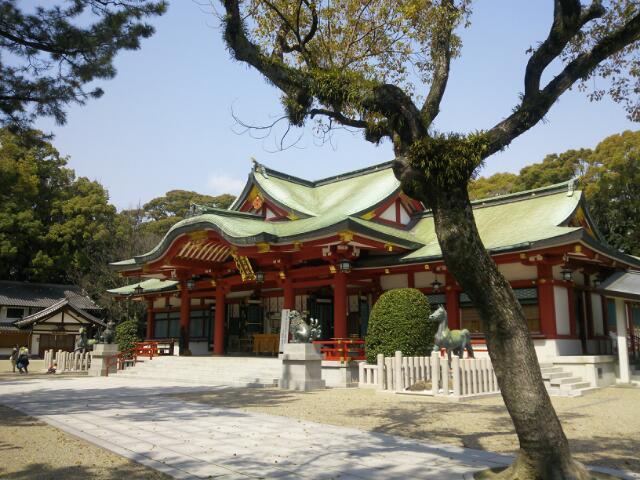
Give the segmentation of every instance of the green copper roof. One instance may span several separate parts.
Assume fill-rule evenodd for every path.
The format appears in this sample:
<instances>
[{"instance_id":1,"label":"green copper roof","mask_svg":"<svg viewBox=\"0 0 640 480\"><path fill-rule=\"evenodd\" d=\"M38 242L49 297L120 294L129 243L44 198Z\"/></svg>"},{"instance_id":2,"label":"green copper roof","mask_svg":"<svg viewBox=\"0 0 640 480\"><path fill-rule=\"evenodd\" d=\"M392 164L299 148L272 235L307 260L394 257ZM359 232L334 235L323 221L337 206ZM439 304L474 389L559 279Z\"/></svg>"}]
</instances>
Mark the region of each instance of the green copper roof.
<instances>
[{"instance_id":1,"label":"green copper roof","mask_svg":"<svg viewBox=\"0 0 640 480\"><path fill-rule=\"evenodd\" d=\"M582 198L581 191L575 191L569 196L565 187L563 191L550 194L542 194L544 190L536 192L524 192L519 195L511 195L508 201L503 201L505 197L497 197L489 200L474 202L474 215L477 227L484 244L488 250L498 250L562 236L582 228L561 226L575 211ZM424 258L441 257L441 251L436 237L433 218L429 214L417 222L411 231L426 245L402 258L405 262Z\"/></svg>"},{"instance_id":2,"label":"green copper roof","mask_svg":"<svg viewBox=\"0 0 640 480\"><path fill-rule=\"evenodd\" d=\"M413 263L442 257L435 233L433 219L429 211L413 217L410 229L400 228L361 218L362 214L371 211L400 188L389 163L339 176L313 182L289 176L256 164L243 193L229 210L206 208L202 214L185 219L174 225L159 244L148 253L112 265L115 269L124 270L136 268L160 257L177 237L188 232L211 230L216 232L231 245L242 246L259 243L284 244L327 237L346 230L386 243L390 243L411 251L401 257L388 257L386 260ZM572 181L561 184L473 202L475 221L486 248L494 252L532 248L536 245L560 244L560 242L579 241L597 245L602 250L631 264L638 263L634 258L613 251L597 238L590 237L582 227L565 226L581 205L586 209L581 191L574 191ZM263 194L288 210L296 212L300 218L289 221L265 221L261 216L237 211L253 188L258 188Z\"/></svg>"},{"instance_id":3,"label":"green copper roof","mask_svg":"<svg viewBox=\"0 0 640 480\"><path fill-rule=\"evenodd\" d=\"M143 289L143 293L153 293L165 291L172 291L177 289L178 281L154 279L149 279L141 282L113 289L107 290L108 293L115 295L119 295L126 296L134 293L134 289L139 286Z\"/></svg>"},{"instance_id":4,"label":"green copper roof","mask_svg":"<svg viewBox=\"0 0 640 480\"><path fill-rule=\"evenodd\" d=\"M283 244L330 236L342 231L352 231L377 240L390 243L411 250L418 248L423 245L413 233L356 217L345 217L337 211L318 217L310 217L294 221L268 222L259 217L222 210L215 213L209 213L187 218L175 224L156 247L147 253L130 260L110 264L115 268L125 270L133 266L140 265L158 258L179 235L192 231L209 230L217 232L232 245L243 246L263 242L274 244ZM213 212L215 208L208 211Z\"/></svg>"},{"instance_id":5,"label":"green copper roof","mask_svg":"<svg viewBox=\"0 0 640 480\"><path fill-rule=\"evenodd\" d=\"M390 162L346 174L312 182L289 176L257 164L250 176L247 186L231 209L239 208L252 186L256 185L264 195L285 209L306 216L319 216L330 213L346 216L363 212L382 202L399 189L399 183L392 171Z\"/></svg>"}]
</instances>

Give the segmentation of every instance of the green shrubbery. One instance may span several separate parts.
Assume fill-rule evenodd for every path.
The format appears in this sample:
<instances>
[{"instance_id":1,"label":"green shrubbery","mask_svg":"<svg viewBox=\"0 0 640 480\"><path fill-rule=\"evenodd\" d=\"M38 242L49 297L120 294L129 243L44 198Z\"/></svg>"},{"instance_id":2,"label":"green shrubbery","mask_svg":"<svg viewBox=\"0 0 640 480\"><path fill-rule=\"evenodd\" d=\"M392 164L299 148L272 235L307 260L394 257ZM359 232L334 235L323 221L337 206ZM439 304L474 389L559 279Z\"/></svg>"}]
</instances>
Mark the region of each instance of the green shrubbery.
<instances>
[{"instance_id":1,"label":"green shrubbery","mask_svg":"<svg viewBox=\"0 0 640 480\"><path fill-rule=\"evenodd\" d=\"M368 363L375 363L377 355L381 353L387 356L392 356L398 350L408 356L417 356L430 355L432 349L434 335L438 325L428 320L430 313L430 306L424 294L417 289L403 288L388 291L381 295L371 311L366 339L366 354Z\"/></svg>"},{"instance_id":2,"label":"green shrubbery","mask_svg":"<svg viewBox=\"0 0 640 480\"><path fill-rule=\"evenodd\" d=\"M134 348L136 342L142 341L138 333L138 322L135 317L124 321L117 325L115 338L120 352L126 351Z\"/></svg>"}]
</instances>

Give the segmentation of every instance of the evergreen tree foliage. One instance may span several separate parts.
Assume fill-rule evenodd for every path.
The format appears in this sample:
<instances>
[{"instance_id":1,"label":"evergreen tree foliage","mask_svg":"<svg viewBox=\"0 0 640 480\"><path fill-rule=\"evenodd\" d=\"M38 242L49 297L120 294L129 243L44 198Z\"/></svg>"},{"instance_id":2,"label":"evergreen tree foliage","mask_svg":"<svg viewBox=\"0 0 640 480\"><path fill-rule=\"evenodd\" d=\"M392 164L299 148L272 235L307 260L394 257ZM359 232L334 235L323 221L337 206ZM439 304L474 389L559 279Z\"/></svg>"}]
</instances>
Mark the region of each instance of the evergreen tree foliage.
<instances>
[{"instance_id":1,"label":"evergreen tree foliage","mask_svg":"<svg viewBox=\"0 0 640 480\"><path fill-rule=\"evenodd\" d=\"M117 1L95 0L75 0L63 2L48 1L32 9L17 0L0 0L0 124L28 122L36 116L53 116L58 123L65 123L65 108L69 103L83 104L90 98L98 98L103 94L103 90L91 83L100 79L109 79L115 76L114 57L121 50L139 50L141 40L152 35L155 29L144 20L163 14L167 7L166 1L124 0Z\"/></svg>"},{"instance_id":2,"label":"evergreen tree foliage","mask_svg":"<svg viewBox=\"0 0 640 480\"><path fill-rule=\"evenodd\" d=\"M77 178L73 170L67 167L67 158L63 157L50 142L50 138L39 131L24 129L16 131L6 127L0 130L0 279L55 283L73 283L79 286L104 309L109 317L119 321L131 314L144 315L144 305L139 302L116 301L105 291L124 285L126 281L109 267L109 263L138 255L152 249L171 226L187 214L190 203L221 203L226 207L233 199L232 195L208 196L189 191L177 196L172 191L162 198L151 200L149 210L141 208L118 212L109 202L108 192L101 184L83 177Z\"/></svg>"},{"instance_id":3,"label":"evergreen tree foliage","mask_svg":"<svg viewBox=\"0 0 640 480\"><path fill-rule=\"evenodd\" d=\"M389 290L382 294L375 304L370 315L367 334L365 341L366 354L368 363L375 363L377 355L393 356L398 350L407 356L426 356L430 355L437 326L434 322L428 320L430 313L430 306L424 294L417 289L407 288Z\"/></svg>"},{"instance_id":4,"label":"evergreen tree foliage","mask_svg":"<svg viewBox=\"0 0 640 480\"><path fill-rule=\"evenodd\" d=\"M142 208L146 222L142 226L148 231L155 234L164 235L174 224L188 216L190 208L192 204L212 206L220 208L226 209L232 204L235 199L234 195L227 194L223 194L216 196L201 194L193 191L177 190L171 190L161 197L155 198L144 204Z\"/></svg>"},{"instance_id":5,"label":"evergreen tree foliage","mask_svg":"<svg viewBox=\"0 0 640 480\"><path fill-rule=\"evenodd\" d=\"M589 167L582 179L591 214L601 232L612 246L635 256L640 256L640 132L626 131L620 134L611 136L599 143L589 158Z\"/></svg>"},{"instance_id":6,"label":"evergreen tree foliage","mask_svg":"<svg viewBox=\"0 0 640 480\"><path fill-rule=\"evenodd\" d=\"M135 345L135 343L141 341L141 337L139 334L139 324L137 319L135 316L123 321L116 326L116 332L115 336L119 351L124 352L133 349Z\"/></svg>"},{"instance_id":7,"label":"evergreen tree foliage","mask_svg":"<svg viewBox=\"0 0 640 480\"><path fill-rule=\"evenodd\" d=\"M6 279L48 282L64 282L69 280L69 272L74 269L84 270L89 267L91 257L107 250L113 237L116 210L108 201L108 193L99 183L82 177L76 178L74 172L66 167L67 159L61 156L41 132L32 130L16 134L5 128L0 130L0 278Z\"/></svg>"}]
</instances>

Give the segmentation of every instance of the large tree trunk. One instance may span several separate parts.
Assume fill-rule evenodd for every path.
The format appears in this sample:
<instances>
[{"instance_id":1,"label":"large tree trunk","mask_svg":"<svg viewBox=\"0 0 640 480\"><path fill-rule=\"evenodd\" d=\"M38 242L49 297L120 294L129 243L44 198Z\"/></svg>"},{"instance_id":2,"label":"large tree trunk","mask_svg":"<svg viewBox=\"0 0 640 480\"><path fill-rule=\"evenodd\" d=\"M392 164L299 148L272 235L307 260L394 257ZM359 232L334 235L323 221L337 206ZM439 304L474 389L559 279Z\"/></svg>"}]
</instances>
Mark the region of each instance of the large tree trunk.
<instances>
[{"instance_id":1,"label":"large tree trunk","mask_svg":"<svg viewBox=\"0 0 640 480\"><path fill-rule=\"evenodd\" d=\"M437 196L428 188L423 189L428 198L424 199L433 211L436 232L447 268L472 300L482 319L488 349L505 404L512 419L519 439L520 449L516 462L499 476L506 478L540 479L591 478L583 466L572 460L568 442L544 385L535 351L522 310L513 292L484 247L478 233L465 184L452 187L443 196Z\"/></svg>"}]
</instances>

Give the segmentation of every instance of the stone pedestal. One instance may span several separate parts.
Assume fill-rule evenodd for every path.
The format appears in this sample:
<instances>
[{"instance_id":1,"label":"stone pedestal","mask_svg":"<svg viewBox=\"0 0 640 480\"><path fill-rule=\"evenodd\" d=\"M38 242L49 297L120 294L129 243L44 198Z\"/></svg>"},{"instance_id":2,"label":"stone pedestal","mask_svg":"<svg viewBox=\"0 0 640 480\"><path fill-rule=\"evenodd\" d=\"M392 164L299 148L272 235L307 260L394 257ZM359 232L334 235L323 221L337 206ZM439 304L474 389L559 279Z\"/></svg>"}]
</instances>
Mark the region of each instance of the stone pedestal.
<instances>
[{"instance_id":1,"label":"stone pedestal","mask_svg":"<svg viewBox=\"0 0 640 480\"><path fill-rule=\"evenodd\" d=\"M113 357L118 354L118 344L95 344L93 348L90 367L88 371L88 376L107 376L107 374L115 374L117 370L117 366L114 361L107 369L108 361Z\"/></svg>"},{"instance_id":2,"label":"stone pedestal","mask_svg":"<svg viewBox=\"0 0 640 480\"><path fill-rule=\"evenodd\" d=\"M290 343L285 345L282 357L282 372L279 384L280 388L294 390L306 391L325 388L325 383L322 379L322 369L321 364L323 358L319 351L319 347L309 343Z\"/></svg>"},{"instance_id":3,"label":"stone pedestal","mask_svg":"<svg viewBox=\"0 0 640 480\"><path fill-rule=\"evenodd\" d=\"M359 371L358 362L354 361L347 362L333 361L322 361L322 377L328 387L335 388L354 388L359 386Z\"/></svg>"}]
</instances>

